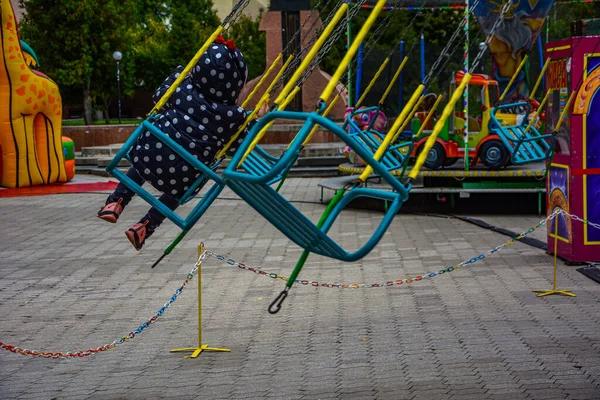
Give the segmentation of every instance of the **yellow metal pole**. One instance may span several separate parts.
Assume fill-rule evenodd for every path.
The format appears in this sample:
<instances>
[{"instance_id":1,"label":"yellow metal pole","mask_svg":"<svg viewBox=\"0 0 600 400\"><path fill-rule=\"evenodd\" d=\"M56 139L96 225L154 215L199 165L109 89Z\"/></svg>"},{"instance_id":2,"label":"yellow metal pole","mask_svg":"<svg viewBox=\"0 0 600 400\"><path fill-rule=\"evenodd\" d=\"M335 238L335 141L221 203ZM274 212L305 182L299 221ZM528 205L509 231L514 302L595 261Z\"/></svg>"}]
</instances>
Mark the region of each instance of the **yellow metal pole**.
<instances>
[{"instance_id":1,"label":"yellow metal pole","mask_svg":"<svg viewBox=\"0 0 600 400\"><path fill-rule=\"evenodd\" d=\"M395 84L401 73L408 60L408 57L405 57L393 77L380 100L378 104L381 105L384 103L391 90Z\"/></svg>"},{"instance_id":2,"label":"yellow metal pole","mask_svg":"<svg viewBox=\"0 0 600 400\"><path fill-rule=\"evenodd\" d=\"M270 66L268 70L262 76L258 83L242 104L241 107L245 109L248 104L260 89L271 73L275 68L284 55L280 53L273 62Z\"/></svg>"},{"instance_id":3,"label":"yellow metal pole","mask_svg":"<svg viewBox=\"0 0 600 400\"><path fill-rule=\"evenodd\" d=\"M330 103L327 108L322 115L324 118L328 115L335 105L340 98L341 97L338 93ZM317 130L319 125L315 125L305 140L302 145L303 147L307 145ZM291 144L291 142L288 146L288 149Z\"/></svg>"},{"instance_id":4,"label":"yellow metal pole","mask_svg":"<svg viewBox=\"0 0 600 400\"><path fill-rule=\"evenodd\" d=\"M409 114L405 119L402 124L393 134L392 139L390 143L394 143L403 130L405 129L409 122L413 119L416 112L417 112L418 108L424 99L425 95L422 95L414 106Z\"/></svg>"},{"instance_id":5,"label":"yellow metal pole","mask_svg":"<svg viewBox=\"0 0 600 400\"><path fill-rule=\"evenodd\" d=\"M524 132L524 134L528 134L527 133L533 125L540 113L548 99L550 94L555 90L553 89L549 89L539 106L530 122L526 128Z\"/></svg>"},{"instance_id":6,"label":"yellow metal pole","mask_svg":"<svg viewBox=\"0 0 600 400\"><path fill-rule=\"evenodd\" d=\"M327 103L340 79L345 72L349 64L357 52L360 45L381 12L387 0L379 0L373 8L372 12L355 38L348 51L330 80L324 91L322 93L320 97L321 102Z\"/></svg>"},{"instance_id":7,"label":"yellow metal pole","mask_svg":"<svg viewBox=\"0 0 600 400\"><path fill-rule=\"evenodd\" d=\"M547 68L548 68L550 62L550 58L548 58L545 63L533 89L529 96L530 98L534 98L538 88L541 83Z\"/></svg>"},{"instance_id":8,"label":"yellow metal pole","mask_svg":"<svg viewBox=\"0 0 600 400\"><path fill-rule=\"evenodd\" d=\"M191 70L206 51L208 48L223 31L223 26L219 26L211 36L207 40L193 58L187 65L164 95L161 98L147 116L153 115L163 107Z\"/></svg>"},{"instance_id":9,"label":"yellow metal pole","mask_svg":"<svg viewBox=\"0 0 600 400\"><path fill-rule=\"evenodd\" d=\"M500 101L504 100L505 96L507 95L509 90L513 84L517 76L520 72L528 59L528 55L525 55L525 56L515 72L511 78L511 79L506 87L499 100Z\"/></svg>"},{"instance_id":10,"label":"yellow metal pole","mask_svg":"<svg viewBox=\"0 0 600 400\"><path fill-rule=\"evenodd\" d=\"M356 109L358 109L376 82L379 78L385 68L388 64L390 60L390 57L387 57L381 65L380 67L361 96L360 98L354 107Z\"/></svg>"},{"instance_id":11,"label":"yellow metal pole","mask_svg":"<svg viewBox=\"0 0 600 400\"><path fill-rule=\"evenodd\" d=\"M273 124L276 121L272 121L266 125L259 133L254 139L238 165L238 167L244 162L246 158L264 136L268 130ZM278 106L278 110L283 111L292 100L299 91L301 87L296 86L284 101Z\"/></svg>"},{"instance_id":12,"label":"yellow metal pole","mask_svg":"<svg viewBox=\"0 0 600 400\"><path fill-rule=\"evenodd\" d=\"M417 134L413 137L417 138L421 135L427 125L434 114L434 112L437 108L441 101L444 96L443 95L439 95L436 101L432 107L426 118L422 124Z\"/></svg>"},{"instance_id":13,"label":"yellow metal pole","mask_svg":"<svg viewBox=\"0 0 600 400\"><path fill-rule=\"evenodd\" d=\"M172 349L170 353L181 352L187 352L191 350L192 354L188 356L184 356L184 358L196 358L204 351L230 352L232 349L224 348L212 348L207 345L209 344L202 344L202 296L201 292L202 282L202 265L199 261L197 270L198 288L198 347ZM198 244L198 260L200 261L202 255L205 250L203 243Z\"/></svg>"},{"instance_id":14,"label":"yellow metal pole","mask_svg":"<svg viewBox=\"0 0 600 400\"><path fill-rule=\"evenodd\" d=\"M284 73L287 69L294 58L294 56L290 55L282 67L269 86L265 92L265 94L269 94L273 88L281 78Z\"/></svg>"},{"instance_id":15,"label":"yellow metal pole","mask_svg":"<svg viewBox=\"0 0 600 400\"><path fill-rule=\"evenodd\" d=\"M573 91L567 102L558 122L554 129L554 131L558 132L561 125L567 113L570 108L570 105L577 91Z\"/></svg>"},{"instance_id":16,"label":"yellow metal pole","mask_svg":"<svg viewBox=\"0 0 600 400\"><path fill-rule=\"evenodd\" d=\"M381 158L391 142L394 134L401 126L420 97L425 88L422 83L415 91L390 129L373 157L377 162ZM373 170L371 166L367 165L367 166L359 178L361 181L365 182Z\"/></svg>"},{"instance_id":17,"label":"yellow metal pole","mask_svg":"<svg viewBox=\"0 0 600 400\"><path fill-rule=\"evenodd\" d=\"M558 237L558 212L555 217L555 227L554 254L554 260L553 281L553 292L556 292L557 283L557 259Z\"/></svg>"},{"instance_id":18,"label":"yellow metal pole","mask_svg":"<svg viewBox=\"0 0 600 400\"><path fill-rule=\"evenodd\" d=\"M444 109L440 118L436 123L432 132L429 136L421 153L418 157L414 167L412 169L409 174L409 178L416 179L420 170L426 159L428 153L435 143L438 135L444 127L445 121L449 118L452 113L456 103L462 95L465 88L470 81L472 77L471 73L466 73L461 82L452 95L448 103Z\"/></svg>"},{"instance_id":19,"label":"yellow metal pole","mask_svg":"<svg viewBox=\"0 0 600 400\"><path fill-rule=\"evenodd\" d=\"M553 282L553 290L535 290L532 292L541 293L536 296L539 297L545 297L543 296L558 294L573 297L577 296L569 290L557 290L557 263L558 241L558 217L560 213L557 213L554 220L555 222L554 239L554 259Z\"/></svg>"},{"instance_id":20,"label":"yellow metal pole","mask_svg":"<svg viewBox=\"0 0 600 400\"><path fill-rule=\"evenodd\" d=\"M300 65L276 99L274 103L279 106L283 103L288 95L294 88L298 80L310 64L333 31L338 22L343 18L348 8L348 3L343 3L335 14L333 18L314 45L308 53Z\"/></svg>"},{"instance_id":21,"label":"yellow metal pole","mask_svg":"<svg viewBox=\"0 0 600 400\"><path fill-rule=\"evenodd\" d=\"M260 109L264 103L268 104L270 98L269 94L274 86L279 80L293 59L294 58L291 54L282 67L279 72L275 77L259 101L256 106L252 113L247 117L245 122L231 138L230 140L217 155L216 159L222 158L230 147L237 139L250 122L256 118Z\"/></svg>"},{"instance_id":22,"label":"yellow metal pole","mask_svg":"<svg viewBox=\"0 0 600 400\"><path fill-rule=\"evenodd\" d=\"M203 345L202 340L202 266L200 263L197 272L198 282L197 286L198 286L197 292L198 290L198 346L200 349ZM202 243L198 245L198 260L201 257L204 247Z\"/></svg>"}]
</instances>

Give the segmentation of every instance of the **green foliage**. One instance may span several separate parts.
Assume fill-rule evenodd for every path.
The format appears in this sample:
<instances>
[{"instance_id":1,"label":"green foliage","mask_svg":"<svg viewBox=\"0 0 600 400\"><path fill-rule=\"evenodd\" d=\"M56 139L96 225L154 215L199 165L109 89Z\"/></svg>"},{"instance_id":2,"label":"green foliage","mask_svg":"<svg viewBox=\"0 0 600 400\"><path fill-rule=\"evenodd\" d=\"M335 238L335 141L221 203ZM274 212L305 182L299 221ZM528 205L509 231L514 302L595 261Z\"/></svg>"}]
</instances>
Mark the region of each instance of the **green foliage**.
<instances>
[{"instance_id":1,"label":"green foliage","mask_svg":"<svg viewBox=\"0 0 600 400\"><path fill-rule=\"evenodd\" d=\"M121 64L121 87L124 95L132 95L138 86L154 90L177 65L186 65L220 22L209 0L20 0L25 8L26 14L20 25L22 36L36 51L45 72L59 83L64 98L75 98L74 92L83 92L83 103L88 115L91 114L88 97L96 110L106 110L116 94L116 65L111 55L117 50L123 53Z\"/></svg>"},{"instance_id":2,"label":"green foliage","mask_svg":"<svg viewBox=\"0 0 600 400\"><path fill-rule=\"evenodd\" d=\"M266 65L266 37L265 32L259 32L260 17L255 21L247 16L241 16L232 26L229 32L228 39L233 39L240 50L243 54L249 69L249 74L248 81L260 75L265 71Z\"/></svg>"},{"instance_id":3,"label":"green foliage","mask_svg":"<svg viewBox=\"0 0 600 400\"><path fill-rule=\"evenodd\" d=\"M136 66L135 76L138 84L151 91L158 87L171 72L179 65L186 65L193 57L208 37L216 29L220 22L215 12L212 8L212 2L208 0L142 0L137 6L135 17L136 23L133 28L132 53Z\"/></svg>"},{"instance_id":4,"label":"green foliage","mask_svg":"<svg viewBox=\"0 0 600 400\"><path fill-rule=\"evenodd\" d=\"M551 41L566 38L571 36L571 22L582 19L597 18L600 16L600 2L591 2L589 3L555 3L548 16L549 19L547 23L548 27L548 40ZM546 33L542 32L543 39L546 40Z\"/></svg>"},{"instance_id":5,"label":"green foliage","mask_svg":"<svg viewBox=\"0 0 600 400\"><path fill-rule=\"evenodd\" d=\"M116 79L115 64L111 54L117 50L127 53L130 41L127 15L131 13L132 0L65 0L58 2L54 0L21 0L21 4L25 7L26 13L20 25L22 37L35 49L45 72L53 78L60 86L62 91L84 91L84 106L88 107L88 97L101 109L105 108L107 94L116 92ZM124 93L132 93L133 85L133 74L125 73L133 68L133 60L124 58L122 65L124 71L122 85ZM92 109L87 109L88 119Z\"/></svg>"}]
</instances>

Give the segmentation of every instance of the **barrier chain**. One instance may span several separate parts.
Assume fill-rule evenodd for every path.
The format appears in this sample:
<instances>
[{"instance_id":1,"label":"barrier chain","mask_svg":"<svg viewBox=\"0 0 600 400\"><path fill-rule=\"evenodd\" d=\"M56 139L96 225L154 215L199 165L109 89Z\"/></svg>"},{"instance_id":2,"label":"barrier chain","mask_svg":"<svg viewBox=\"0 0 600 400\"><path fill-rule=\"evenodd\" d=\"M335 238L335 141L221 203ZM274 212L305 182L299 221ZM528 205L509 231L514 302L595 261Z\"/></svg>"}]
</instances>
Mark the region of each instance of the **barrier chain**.
<instances>
[{"instance_id":1,"label":"barrier chain","mask_svg":"<svg viewBox=\"0 0 600 400\"><path fill-rule=\"evenodd\" d=\"M265 271L258 267L249 267L232 259L205 249L200 255L193 268L187 275L183 282L173 295L152 317L128 334L110 343L97 348L84 351L70 352L47 352L23 348L7 344L0 341L0 348L14 353L54 359L63 358L86 357L112 349L133 339L161 317L171 304L175 302L186 286L194 277L203 261L209 256L237 267L269 278L287 280L287 277ZM350 288L373 288L397 286L424 280L455 271L460 268L475 263L512 245L546 224L558 214L562 214L592 227L600 229L600 224L596 224L560 209L556 209L552 214L529 229L515 236L506 242L484 253L456 265L441 269L437 272L431 272L407 278L369 284L345 283L321 283L317 281L301 280L296 280L297 283L318 287L339 288L343 289Z\"/></svg>"},{"instance_id":2,"label":"barrier chain","mask_svg":"<svg viewBox=\"0 0 600 400\"><path fill-rule=\"evenodd\" d=\"M113 341L112 343L101 346L95 349L90 349L86 351L70 352L46 352L27 349L7 344L0 341L0 349L7 350L18 354L57 359L60 358L85 357L114 348L135 338L135 336L140 334L154 322L158 320L183 291L187 284L192 280L200 266L206 257L206 250L200 256L192 269L184 281L171 298L148 320L140 325L134 330L127 335Z\"/></svg>"},{"instance_id":3,"label":"barrier chain","mask_svg":"<svg viewBox=\"0 0 600 400\"><path fill-rule=\"evenodd\" d=\"M347 289L388 287L408 283L408 284L448 273L465 266L472 264L500 251L504 248L514 244L539 228L545 225L559 213L563 213L570 215L564 211L557 209L553 213L533 227L512 238L508 241L488 251L461 263L441 269L437 272L430 272L402 279L392 280L384 282L357 284L359 283L322 283L315 281L296 279L295 282L306 286L334 288ZM279 279L287 281L287 277L279 275L275 273L265 271L259 267L249 267L232 259L219 254L207 250L207 255L228 263L241 269L274 279ZM587 223L600 229L600 225L590 223L586 221ZM582 218L577 220L584 221Z\"/></svg>"}]
</instances>

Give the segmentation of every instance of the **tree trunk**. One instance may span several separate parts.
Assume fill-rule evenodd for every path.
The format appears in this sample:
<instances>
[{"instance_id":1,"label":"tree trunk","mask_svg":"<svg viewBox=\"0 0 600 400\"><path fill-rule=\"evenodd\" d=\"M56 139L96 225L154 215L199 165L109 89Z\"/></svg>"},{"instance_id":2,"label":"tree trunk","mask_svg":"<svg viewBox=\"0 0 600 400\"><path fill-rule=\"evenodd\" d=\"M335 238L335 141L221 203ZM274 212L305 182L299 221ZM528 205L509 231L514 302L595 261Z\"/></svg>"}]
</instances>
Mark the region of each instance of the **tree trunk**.
<instances>
[{"instance_id":1,"label":"tree trunk","mask_svg":"<svg viewBox=\"0 0 600 400\"><path fill-rule=\"evenodd\" d=\"M111 101L111 100L110 96L104 96L103 100L104 106L103 114L105 122L107 125L110 124L109 109Z\"/></svg>"},{"instance_id":2,"label":"tree trunk","mask_svg":"<svg viewBox=\"0 0 600 400\"><path fill-rule=\"evenodd\" d=\"M91 92L90 88L88 84L84 84L83 89L83 105L84 109L83 116L85 125L92 125L93 121L92 120L92 114L93 110L92 107Z\"/></svg>"}]
</instances>

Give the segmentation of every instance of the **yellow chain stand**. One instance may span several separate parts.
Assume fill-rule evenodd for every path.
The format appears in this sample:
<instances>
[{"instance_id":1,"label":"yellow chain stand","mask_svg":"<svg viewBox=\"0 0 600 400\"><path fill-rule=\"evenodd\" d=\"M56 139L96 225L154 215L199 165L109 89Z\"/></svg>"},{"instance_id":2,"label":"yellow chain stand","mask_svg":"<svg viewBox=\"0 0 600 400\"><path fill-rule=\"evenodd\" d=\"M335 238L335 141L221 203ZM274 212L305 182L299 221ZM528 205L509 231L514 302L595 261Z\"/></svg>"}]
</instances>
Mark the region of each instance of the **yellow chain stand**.
<instances>
[{"instance_id":1,"label":"yellow chain stand","mask_svg":"<svg viewBox=\"0 0 600 400\"><path fill-rule=\"evenodd\" d=\"M180 352L187 352L191 351L192 355L184 356L184 358L196 358L204 351L229 352L232 350L228 348L212 348L207 345L209 344L202 344L202 297L201 293L202 287L202 269L201 271L202 265L200 264L197 271L198 285L198 347L180 348L173 349L170 351L171 353ZM205 249L202 243L198 245L198 257L200 258Z\"/></svg>"},{"instance_id":2,"label":"yellow chain stand","mask_svg":"<svg viewBox=\"0 0 600 400\"><path fill-rule=\"evenodd\" d=\"M556 290L557 284L557 258L558 236L558 219L559 213L555 217L555 230L554 235L555 239L554 244L554 267L553 290L535 290L532 292L539 293L536 297L542 297L556 294L568 296L573 297L577 296L569 290Z\"/></svg>"}]
</instances>

